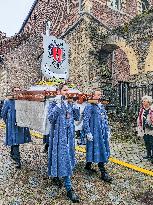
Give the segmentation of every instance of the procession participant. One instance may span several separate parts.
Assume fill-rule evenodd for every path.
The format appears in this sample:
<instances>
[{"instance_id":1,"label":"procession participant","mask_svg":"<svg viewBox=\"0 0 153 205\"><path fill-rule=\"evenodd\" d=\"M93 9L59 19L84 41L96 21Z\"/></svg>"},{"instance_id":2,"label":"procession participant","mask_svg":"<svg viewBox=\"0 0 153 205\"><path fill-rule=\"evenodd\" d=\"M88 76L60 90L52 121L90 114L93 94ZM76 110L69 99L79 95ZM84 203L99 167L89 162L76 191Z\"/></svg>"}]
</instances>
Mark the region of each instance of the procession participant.
<instances>
[{"instance_id":1,"label":"procession participant","mask_svg":"<svg viewBox=\"0 0 153 205\"><path fill-rule=\"evenodd\" d=\"M67 197L74 203L79 202L79 198L75 193L72 187L71 183L71 179L73 168L74 168L76 163L75 158L75 149L74 126L74 119L77 120L79 119L79 110L75 108L75 106L67 101L66 98L67 93L68 95L69 90L66 84L61 84L59 87L58 91L57 91L60 96L60 101L58 95L58 101L52 102L49 106L48 117L51 124L49 140L49 144L48 165L48 172L49 176L53 177L54 181L60 182L60 178L62 177L64 178L64 182L67 193Z\"/></svg>"},{"instance_id":2,"label":"procession participant","mask_svg":"<svg viewBox=\"0 0 153 205\"><path fill-rule=\"evenodd\" d=\"M91 168L92 163L98 163L98 166L101 173L101 179L107 182L111 182L112 179L105 170L104 163L107 163L110 155L110 151L108 139L109 130L108 125L106 112L103 105L99 102L99 101L101 97L101 91L97 89L93 93L93 98L95 103L91 104L90 103L85 107L84 114L83 124L85 133L87 137L86 148L86 164L85 169L91 173L96 171L95 170Z\"/></svg>"},{"instance_id":3,"label":"procession participant","mask_svg":"<svg viewBox=\"0 0 153 205\"><path fill-rule=\"evenodd\" d=\"M84 145L85 143L85 139L83 127L83 112L85 108L85 107L87 104L87 102L83 102L82 104L77 103L78 108L79 106L80 112L80 117L79 121L75 121L74 124L75 122L75 130L77 138L78 140L79 138L79 140L78 144L80 145Z\"/></svg>"},{"instance_id":4,"label":"procession participant","mask_svg":"<svg viewBox=\"0 0 153 205\"><path fill-rule=\"evenodd\" d=\"M19 149L19 145L22 144L31 142L31 138L30 133L28 128L25 128L17 126L16 121L16 114L15 105L15 101L12 96L16 94L19 90L20 92L20 88L16 87L14 87L11 94L7 96L6 100L5 100L3 105L1 114L4 121L6 125L6 132L5 145L11 147L10 157L16 162L16 168L20 169L21 167L20 153Z\"/></svg>"},{"instance_id":5,"label":"procession participant","mask_svg":"<svg viewBox=\"0 0 153 205\"><path fill-rule=\"evenodd\" d=\"M142 107L140 109L138 118L137 123L138 121L138 135L143 137L144 140L147 153L147 154L144 158L144 159L148 159L152 161L153 163L153 107L151 106L152 104L152 97L150 96L143 96L142 99Z\"/></svg>"}]
</instances>

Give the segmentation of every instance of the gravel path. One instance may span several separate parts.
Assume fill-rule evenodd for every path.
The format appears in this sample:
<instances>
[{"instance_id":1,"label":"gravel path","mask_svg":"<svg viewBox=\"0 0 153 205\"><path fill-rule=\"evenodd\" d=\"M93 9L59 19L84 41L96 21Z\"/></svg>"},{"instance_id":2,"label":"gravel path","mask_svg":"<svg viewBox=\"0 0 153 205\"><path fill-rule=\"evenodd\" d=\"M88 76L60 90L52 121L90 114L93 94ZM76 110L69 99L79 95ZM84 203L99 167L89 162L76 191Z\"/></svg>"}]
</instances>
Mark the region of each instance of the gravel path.
<instances>
[{"instance_id":1,"label":"gravel path","mask_svg":"<svg viewBox=\"0 0 153 205\"><path fill-rule=\"evenodd\" d=\"M22 161L22 170L16 170L13 162L9 156L9 149L3 145L3 140L4 130L0 129L0 205L68 205L72 203L67 200L64 186L60 189L52 184L52 180L47 178L47 155L43 151L42 139L34 139L32 143L20 146ZM80 205L85 205L139 205L144 204L153 205L153 177L137 172L110 162L106 166L108 171L114 178L112 184L107 184L99 179L100 174L96 166L97 173L92 175L86 173L83 168L85 164L85 154L77 152L78 163L72 178L73 186L76 191L79 195L81 199ZM122 144L117 144L113 141L111 144L112 150L112 156L121 159L128 159L125 161L130 162L132 161L121 153L127 149L129 156L132 152L134 145L126 143ZM147 168L151 168L151 163L147 162ZM117 156L114 152L119 153L119 149L123 151ZM139 161L136 157L134 162ZM146 166L145 162L141 163Z\"/></svg>"},{"instance_id":2,"label":"gravel path","mask_svg":"<svg viewBox=\"0 0 153 205\"><path fill-rule=\"evenodd\" d=\"M148 170L153 171L153 164L149 161L147 159L143 159L144 156L146 156L146 150L144 146L143 140L135 142L136 143L128 142L123 142L115 140L116 141L111 141L110 145L111 147L111 157L113 157L125 162L132 164L137 166Z\"/></svg>"}]
</instances>

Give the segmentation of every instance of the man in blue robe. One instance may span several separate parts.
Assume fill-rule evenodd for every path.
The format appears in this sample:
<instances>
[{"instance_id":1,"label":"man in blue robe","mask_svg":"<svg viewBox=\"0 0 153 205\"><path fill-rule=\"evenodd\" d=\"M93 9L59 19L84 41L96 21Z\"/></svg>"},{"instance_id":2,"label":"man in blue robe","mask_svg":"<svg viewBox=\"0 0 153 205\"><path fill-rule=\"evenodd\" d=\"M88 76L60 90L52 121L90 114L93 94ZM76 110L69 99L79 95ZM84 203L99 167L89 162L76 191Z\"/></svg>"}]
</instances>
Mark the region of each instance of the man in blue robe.
<instances>
[{"instance_id":1,"label":"man in blue robe","mask_svg":"<svg viewBox=\"0 0 153 205\"><path fill-rule=\"evenodd\" d=\"M19 149L19 145L22 144L26 143L31 142L31 137L29 129L17 126L16 119L15 100L13 100L12 96L8 96L8 97L4 102L1 113L1 115L6 125L6 132L5 145L11 147L10 157L16 162L16 168L20 169L21 167L20 153ZM13 88L12 90L13 94L14 94L21 89L18 88Z\"/></svg>"},{"instance_id":2,"label":"man in blue robe","mask_svg":"<svg viewBox=\"0 0 153 205\"><path fill-rule=\"evenodd\" d=\"M87 137L86 150L86 164L85 169L91 173L91 172L95 172L95 170L91 168L92 162L97 163L101 173L101 179L109 183L112 179L107 173L104 166L104 163L107 163L110 155L110 151L108 139L108 135L109 131L108 126L106 111L105 111L104 107L99 101L101 97L101 91L96 90L93 94L93 98L95 103L89 104L86 106L83 115L84 115L83 124L84 130Z\"/></svg>"},{"instance_id":3,"label":"man in blue robe","mask_svg":"<svg viewBox=\"0 0 153 205\"><path fill-rule=\"evenodd\" d=\"M48 117L51 124L49 142L48 175L54 177L54 182L57 181L59 182L61 177L65 178L64 179L64 182L67 193L67 197L74 203L79 202L79 198L75 193L72 187L71 182L71 177L73 173L72 173L76 163L75 156L75 140L74 119L77 120L79 119L79 109L75 108L75 106L67 101L65 98L69 91L67 86L65 85L60 85L59 87L58 94L61 95L56 102L52 102L49 106Z\"/></svg>"}]
</instances>

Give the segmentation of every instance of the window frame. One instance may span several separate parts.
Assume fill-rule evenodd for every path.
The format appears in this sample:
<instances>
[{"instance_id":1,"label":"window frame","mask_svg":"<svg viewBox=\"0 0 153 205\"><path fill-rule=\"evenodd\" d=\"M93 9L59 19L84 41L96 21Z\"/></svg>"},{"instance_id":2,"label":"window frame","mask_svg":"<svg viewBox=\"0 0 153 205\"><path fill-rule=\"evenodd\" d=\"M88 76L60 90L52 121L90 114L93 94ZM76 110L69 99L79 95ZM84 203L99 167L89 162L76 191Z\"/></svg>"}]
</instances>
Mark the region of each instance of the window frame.
<instances>
[{"instance_id":1,"label":"window frame","mask_svg":"<svg viewBox=\"0 0 153 205\"><path fill-rule=\"evenodd\" d=\"M142 6L145 2L142 0L141 1L141 13L142 13L149 9L150 5L150 4L148 0L146 0L148 4L148 8L147 8L143 10L143 6ZM147 7L147 5L144 6Z\"/></svg>"},{"instance_id":2,"label":"window frame","mask_svg":"<svg viewBox=\"0 0 153 205\"><path fill-rule=\"evenodd\" d=\"M107 0L107 3L108 7L109 7L114 10L119 11L123 10L122 9L122 0L118 0L119 4L117 6L116 4L116 0L110 0L110 1L109 5ZM111 5L112 4L114 5ZM117 7L118 7L118 8L117 9Z\"/></svg>"}]
</instances>

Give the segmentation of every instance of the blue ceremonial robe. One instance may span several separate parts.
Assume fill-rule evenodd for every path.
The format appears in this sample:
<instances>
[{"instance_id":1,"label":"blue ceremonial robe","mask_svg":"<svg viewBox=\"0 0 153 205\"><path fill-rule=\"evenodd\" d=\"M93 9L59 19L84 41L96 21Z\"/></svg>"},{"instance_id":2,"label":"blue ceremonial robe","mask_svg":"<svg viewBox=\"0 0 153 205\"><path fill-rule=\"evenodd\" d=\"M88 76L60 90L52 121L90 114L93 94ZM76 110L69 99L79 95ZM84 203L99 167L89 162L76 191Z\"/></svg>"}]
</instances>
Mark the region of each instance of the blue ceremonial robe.
<instances>
[{"instance_id":1,"label":"blue ceremonial robe","mask_svg":"<svg viewBox=\"0 0 153 205\"><path fill-rule=\"evenodd\" d=\"M5 145L11 146L13 145L17 145L26 143L31 142L31 137L30 133L29 128L25 128L17 126L16 122L16 118L15 101L13 100L5 100L2 109L1 113L2 117L5 122L6 126L6 132Z\"/></svg>"},{"instance_id":2,"label":"blue ceremonial robe","mask_svg":"<svg viewBox=\"0 0 153 205\"><path fill-rule=\"evenodd\" d=\"M106 112L103 105L99 104L100 105L92 104L88 104L85 109L83 115L83 125L85 133L86 134L92 133L93 137L93 141L88 141L87 139L86 148L86 161L89 162L93 162L97 163L102 162L104 163L107 162L110 155L110 152L108 138L108 124Z\"/></svg>"},{"instance_id":3,"label":"blue ceremonial robe","mask_svg":"<svg viewBox=\"0 0 153 205\"><path fill-rule=\"evenodd\" d=\"M48 117L51 124L51 127L49 139L49 143L48 164L48 172L49 176L56 177L61 177L70 176L72 175L72 171L76 163L75 158L75 137L74 120L79 120L79 109L74 109L72 105L68 104L66 108L66 106L64 102L61 103L61 107L59 107L53 102L54 103L50 103L49 108ZM68 116L69 120L65 117ZM67 111L69 114L67 116Z\"/></svg>"}]
</instances>

